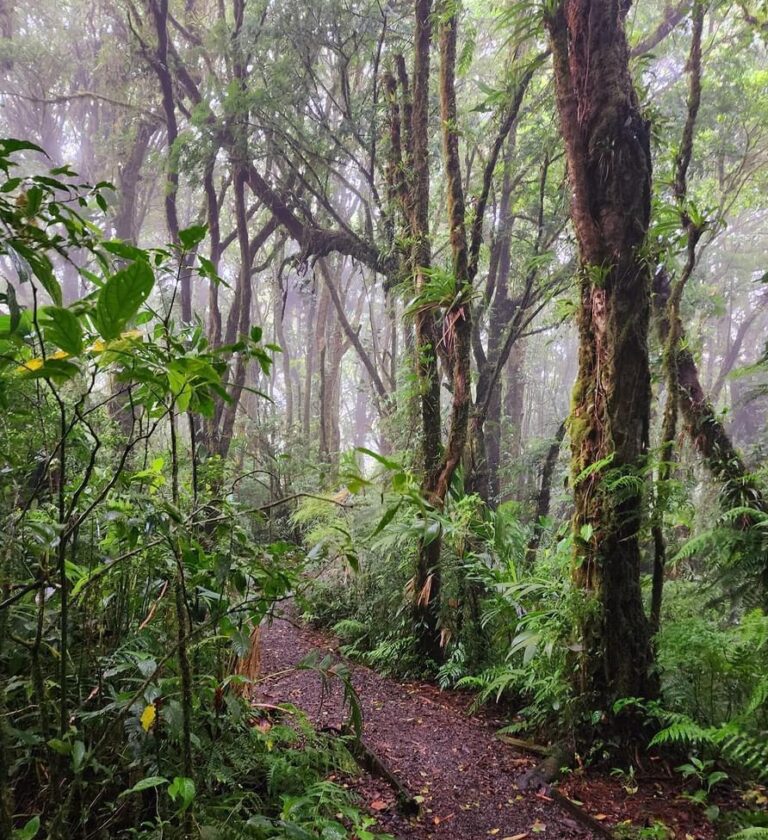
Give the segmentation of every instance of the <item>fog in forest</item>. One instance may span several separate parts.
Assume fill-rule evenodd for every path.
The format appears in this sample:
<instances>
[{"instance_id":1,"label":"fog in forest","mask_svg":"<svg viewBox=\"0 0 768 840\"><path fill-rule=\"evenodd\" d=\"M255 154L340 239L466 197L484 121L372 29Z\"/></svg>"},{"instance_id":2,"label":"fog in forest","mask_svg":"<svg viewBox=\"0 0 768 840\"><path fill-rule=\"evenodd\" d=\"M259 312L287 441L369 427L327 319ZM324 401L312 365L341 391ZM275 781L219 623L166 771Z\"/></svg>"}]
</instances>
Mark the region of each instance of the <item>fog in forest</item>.
<instances>
[{"instance_id":1,"label":"fog in forest","mask_svg":"<svg viewBox=\"0 0 768 840\"><path fill-rule=\"evenodd\" d=\"M0 597L0 788L0 837L384 837L589 836L600 828L576 815L583 834L534 809L502 820L492 795L480 819L440 798L448 782L427 767L432 787L414 788L420 768L382 747L420 816L398 816L389 784L365 766L351 805L332 785L350 770L321 733L294 745L292 714L273 711L292 698L264 675L294 666L307 627L333 634L344 657L394 679L430 681L472 710L486 704L519 738L549 744L562 765L595 767L613 787L606 803L579 782L565 793L612 824L676 826L677 834L615 834L632 837L728 837L765 821L728 822L729 802L766 779L768 592L766 465L768 457L768 19L764 3L460 0L0 0L0 397L3 413ZM637 748L690 794L684 806L631 804ZM365 718L389 706L392 732L421 719L386 681L373 707L340 676ZM302 666L325 684L340 675L311 652ZM296 675L295 702L312 718L316 697ZM460 814L451 830L439 827L451 808ZM233 754L250 738L249 759Z\"/></svg>"}]
</instances>

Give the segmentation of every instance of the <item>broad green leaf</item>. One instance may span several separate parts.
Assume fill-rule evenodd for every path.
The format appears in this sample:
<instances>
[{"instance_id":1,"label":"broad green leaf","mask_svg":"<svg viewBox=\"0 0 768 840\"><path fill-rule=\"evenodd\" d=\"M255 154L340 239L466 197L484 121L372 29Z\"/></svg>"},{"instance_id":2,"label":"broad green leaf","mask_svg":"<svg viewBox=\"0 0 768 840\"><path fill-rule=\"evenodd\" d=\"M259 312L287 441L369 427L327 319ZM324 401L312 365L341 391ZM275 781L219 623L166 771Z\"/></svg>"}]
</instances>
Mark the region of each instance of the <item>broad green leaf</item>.
<instances>
[{"instance_id":1,"label":"broad green leaf","mask_svg":"<svg viewBox=\"0 0 768 840\"><path fill-rule=\"evenodd\" d=\"M165 784L168 784L169 780L167 778L159 776L149 776L139 781L132 787L122 792L119 796L122 797L149 789L158 787Z\"/></svg>"},{"instance_id":2,"label":"broad green leaf","mask_svg":"<svg viewBox=\"0 0 768 840\"><path fill-rule=\"evenodd\" d=\"M185 412L189 407L193 393L189 383L185 383L181 391L178 395L176 401L176 407L179 412Z\"/></svg>"},{"instance_id":3,"label":"broad green leaf","mask_svg":"<svg viewBox=\"0 0 768 840\"><path fill-rule=\"evenodd\" d=\"M403 501L399 501L396 505L388 509L382 517L372 534L371 537L375 537L393 520L399 509Z\"/></svg>"},{"instance_id":4,"label":"broad green leaf","mask_svg":"<svg viewBox=\"0 0 768 840\"><path fill-rule=\"evenodd\" d=\"M130 260L142 260L146 259L145 253L139 248L121 240L111 240L106 242L102 243L102 247L109 253L122 258Z\"/></svg>"},{"instance_id":5,"label":"broad green leaf","mask_svg":"<svg viewBox=\"0 0 768 840\"><path fill-rule=\"evenodd\" d=\"M46 339L59 348L74 356L79 355L83 349L83 331L79 319L71 310L60 307L48 307L44 311L40 320Z\"/></svg>"},{"instance_id":6,"label":"broad green leaf","mask_svg":"<svg viewBox=\"0 0 768 840\"><path fill-rule=\"evenodd\" d=\"M69 755L72 750L72 745L61 739L53 738L48 741L48 745L52 750L61 755Z\"/></svg>"},{"instance_id":7,"label":"broad green leaf","mask_svg":"<svg viewBox=\"0 0 768 840\"><path fill-rule=\"evenodd\" d=\"M179 231L179 239L180 243L185 250L190 250L200 243L205 238L208 229L206 225L193 225L183 230Z\"/></svg>"},{"instance_id":8,"label":"broad green leaf","mask_svg":"<svg viewBox=\"0 0 768 840\"><path fill-rule=\"evenodd\" d=\"M218 274L212 261L201 255L198 258L201 268L199 269L201 274L202 275L213 282L216 286L223 285L227 288L231 288L231 286Z\"/></svg>"},{"instance_id":9,"label":"broad green leaf","mask_svg":"<svg viewBox=\"0 0 768 840\"><path fill-rule=\"evenodd\" d=\"M4 246L22 283L29 282L32 274L39 280L43 288L49 295L54 305L61 306L63 302L61 288L53 273L53 267L48 257L37 248L29 246L15 237L14 239L5 241Z\"/></svg>"},{"instance_id":10,"label":"broad green leaf","mask_svg":"<svg viewBox=\"0 0 768 840\"><path fill-rule=\"evenodd\" d=\"M39 816L36 816L31 819L20 829L15 830L13 833L13 840L34 840L39 833L41 821Z\"/></svg>"},{"instance_id":11,"label":"broad green leaf","mask_svg":"<svg viewBox=\"0 0 768 840\"><path fill-rule=\"evenodd\" d=\"M18 327L21 317L21 310L19 307L14 286L8 282L6 286L6 302L9 309L9 324L8 333L14 333Z\"/></svg>"},{"instance_id":12,"label":"broad green leaf","mask_svg":"<svg viewBox=\"0 0 768 840\"><path fill-rule=\"evenodd\" d=\"M107 340L118 338L128 323L136 314L149 295L154 284L154 275L149 264L143 260L138 260L110 277L99 292L94 316L94 322L99 333Z\"/></svg>"},{"instance_id":13,"label":"broad green leaf","mask_svg":"<svg viewBox=\"0 0 768 840\"><path fill-rule=\"evenodd\" d=\"M187 382L185 374L179 371L174 366L169 366L167 373L169 387L173 395L178 396L182 391Z\"/></svg>"},{"instance_id":14,"label":"broad green leaf","mask_svg":"<svg viewBox=\"0 0 768 840\"><path fill-rule=\"evenodd\" d=\"M179 803L179 812L186 811L191 804L195 797L195 786L193 780L187 777L180 777L176 776L168 789L168 793L172 800Z\"/></svg>"},{"instance_id":15,"label":"broad green leaf","mask_svg":"<svg viewBox=\"0 0 768 840\"><path fill-rule=\"evenodd\" d=\"M433 521L428 523L424 529L422 538L424 546L429 545L439 538L442 532L441 523L438 521Z\"/></svg>"},{"instance_id":16,"label":"broad green leaf","mask_svg":"<svg viewBox=\"0 0 768 840\"><path fill-rule=\"evenodd\" d=\"M43 191L41 187L37 186L33 186L22 196L26 199L23 204L24 214L29 218L36 216L42 206L43 196Z\"/></svg>"},{"instance_id":17,"label":"broad green leaf","mask_svg":"<svg viewBox=\"0 0 768 840\"><path fill-rule=\"evenodd\" d=\"M84 743L78 740L73 744L72 751L72 763L74 771L77 772L81 769L83 760L86 753L86 748Z\"/></svg>"},{"instance_id":18,"label":"broad green leaf","mask_svg":"<svg viewBox=\"0 0 768 840\"><path fill-rule=\"evenodd\" d=\"M20 151L26 150L35 151L47 156L44 150L39 146L28 141L20 140L13 138L4 138L0 140L0 155L5 155Z\"/></svg>"},{"instance_id":19,"label":"broad green leaf","mask_svg":"<svg viewBox=\"0 0 768 840\"><path fill-rule=\"evenodd\" d=\"M18 187L22 180L22 179L18 177L14 177L9 179L3 183L0 187L0 192L4 193L11 192Z\"/></svg>"},{"instance_id":20,"label":"broad green leaf","mask_svg":"<svg viewBox=\"0 0 768 840\"><path fill-rule=\"evenodd\" d=\"M372 450L362 447L356 447L356 450L372 458L390 470L401 470L401 465L395 461L384 456Z\"/></svg>"}]
</instances>

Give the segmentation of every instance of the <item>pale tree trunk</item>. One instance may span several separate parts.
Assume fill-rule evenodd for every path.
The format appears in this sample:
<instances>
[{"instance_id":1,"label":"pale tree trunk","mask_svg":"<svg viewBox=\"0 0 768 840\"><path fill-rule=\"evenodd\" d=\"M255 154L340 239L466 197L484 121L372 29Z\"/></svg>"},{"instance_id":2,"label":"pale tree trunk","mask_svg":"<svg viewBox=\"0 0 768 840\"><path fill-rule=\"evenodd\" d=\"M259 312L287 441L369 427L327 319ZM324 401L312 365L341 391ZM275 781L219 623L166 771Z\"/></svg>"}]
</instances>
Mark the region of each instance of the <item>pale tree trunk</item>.
<instances>
[{"instance_id":1,"label":"pale tree trunk","mask_svg":"<svg viewBox=\"0 0 768 840\"><path fill-rule=\"evenodd\" d=\"M273 316L277 343L281 348L282 352L280 356L283 385L285 394L285 429L289 440L291 436L294 422L294 406L293 379L291 370L292 352L286 335L284 322L287 316L290 321L290 291L286 290L283 296L279 281L279 276L276 272L274 287L274 303Z\"/></svg>"},{"instance_id":2,"label":"pale tree trunk","mask_svg":"<svg viewBox=\"0 0 768 840\"><path fill-rule=\"evenodd\" d=\"M316 330L317 302L317 295L313 293L311 297L306 317L305 332L306 351L305 360L304 390L302 412L302 428L304 440L309 442L311 430L312 398L313 390L313 381L317 351Z\"/></svg>"},{"instance_id":3,"label":"pale tree trunk","mask_svg":"<svg viewBox=\"0 0 768 840\"><path fill-rule=\"evenodd\" d=\"M179 180L175 145L178 138L178 128L172 78L169 68L168 0L150 0L150 8L154 21L157 40L156 52L152 64L160 84L167 134L167 157L165 195L164 201L166 220L171 243L178 244L180 227L178 218L177 199ZM180 290L181 318L184 323L192 323L192 311L191 273L189 261L186 256L179 275Z\"/></svg>"}]
</instances>

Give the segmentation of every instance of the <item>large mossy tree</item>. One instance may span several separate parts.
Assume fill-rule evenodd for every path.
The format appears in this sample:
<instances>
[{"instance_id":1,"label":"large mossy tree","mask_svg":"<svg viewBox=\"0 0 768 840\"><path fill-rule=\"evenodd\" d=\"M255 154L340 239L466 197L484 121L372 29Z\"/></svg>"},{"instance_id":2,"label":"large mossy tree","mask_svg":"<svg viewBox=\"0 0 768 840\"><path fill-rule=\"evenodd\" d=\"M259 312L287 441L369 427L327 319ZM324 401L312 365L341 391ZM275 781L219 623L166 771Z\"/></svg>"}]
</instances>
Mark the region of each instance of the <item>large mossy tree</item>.
<instances>
[{"instance_id":1,"label":"large mossy tree","mask_svg":"<svg viewBox=\"0 0 768 840\"><path fill-rule=\"evenodd\" d=\"M640 531L643 519L643 474L647 457L651 392L649 366L650 270L644 249L650 220L652 172L649 125L643 117L629 70L629 54L624 28L628 6L611 0L561 0L547 20L554 63L557 107L565 146L571 190L571 216L580 256L579 367L570 420L575 542L574 582L586 597L580 620L580 654L575 678L579 695L593 708L608 709L618 697L646 697L654 693L649 626L644 613L640 583Z\"/></svg>"}]
</instances>

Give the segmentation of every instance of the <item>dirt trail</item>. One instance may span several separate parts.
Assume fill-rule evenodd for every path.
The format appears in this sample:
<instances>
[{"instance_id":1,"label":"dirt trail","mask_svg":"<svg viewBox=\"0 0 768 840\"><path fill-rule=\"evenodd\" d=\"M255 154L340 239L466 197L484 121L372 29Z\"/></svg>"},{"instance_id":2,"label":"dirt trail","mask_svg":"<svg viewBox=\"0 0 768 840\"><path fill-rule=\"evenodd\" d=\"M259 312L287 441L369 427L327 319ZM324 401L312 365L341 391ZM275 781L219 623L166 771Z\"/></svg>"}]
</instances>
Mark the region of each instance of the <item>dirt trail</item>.
<instances>
[{"instance_id":1,"label":"dirt trail","mask_svg":"<svg viewBox=\"0 0 768 840\"><path fill-rule=\"evenodd\" d=\"M526 838L590 838L594 836L553 802L532 792L521 793L513 783L535 760L498 741L494 734L501 721L466 716L466 697L441 692L429 685L396 682L359 665L352 665L352 681L359 695L364 717L364 740L387 764L412 794L423 798L420 816L409 820L396 811L394 791L386 781L366 774L351 783L379 824L380 829L404 840L427 838L451 838L455 840L522 840ZM343 719L343 699L341 686L336 684L330 695L323 693L320 677L309 671L299 671L264 684L262 697L268 703L290 702L304 709L317 726L339 726ZM328 637L278 619L262 632L262 674L278 672L300 661L310 650L332 651Z\"/></svg>"}]
</instances>

